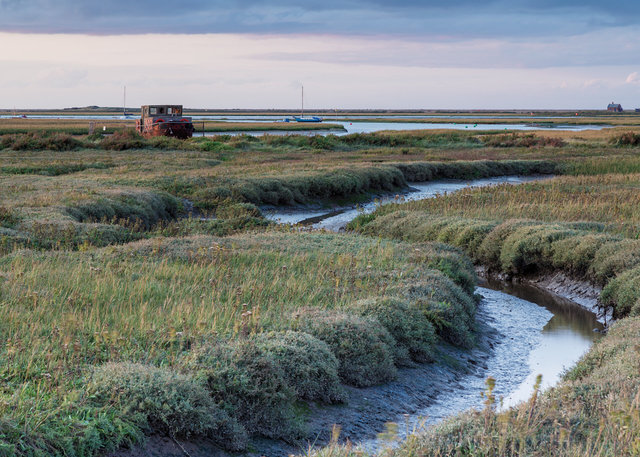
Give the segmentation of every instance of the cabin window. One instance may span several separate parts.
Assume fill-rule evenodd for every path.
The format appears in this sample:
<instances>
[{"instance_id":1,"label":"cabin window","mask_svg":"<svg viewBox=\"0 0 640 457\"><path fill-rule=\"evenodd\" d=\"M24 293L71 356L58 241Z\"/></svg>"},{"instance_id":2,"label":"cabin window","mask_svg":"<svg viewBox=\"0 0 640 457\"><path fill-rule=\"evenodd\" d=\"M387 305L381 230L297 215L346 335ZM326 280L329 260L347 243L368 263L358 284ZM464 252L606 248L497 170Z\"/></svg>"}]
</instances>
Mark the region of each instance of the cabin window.
<instances>
[{"instance_id":1,"label":"cabin window","mask_svg":"<svg viewBox=\"0 0 640 457\"><path fill-rule=\"evenodd\" d=\"M158 113L157 107L151 107L149 108L150 114L151 115L157 115Z\"/></svg>"}]
</instances>

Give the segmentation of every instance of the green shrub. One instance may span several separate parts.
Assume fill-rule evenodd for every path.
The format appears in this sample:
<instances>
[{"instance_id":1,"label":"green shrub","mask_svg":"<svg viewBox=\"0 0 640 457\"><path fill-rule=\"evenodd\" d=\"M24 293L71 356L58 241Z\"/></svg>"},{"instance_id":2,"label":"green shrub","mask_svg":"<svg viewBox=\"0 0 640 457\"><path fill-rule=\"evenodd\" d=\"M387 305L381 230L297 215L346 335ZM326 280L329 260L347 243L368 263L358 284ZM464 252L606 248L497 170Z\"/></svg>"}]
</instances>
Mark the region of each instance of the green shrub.
<instances>
[{"instance_id":1,"label":"green shrub","mask_svg":"<svg viewBox=\"0 0 640 457\"><path fill-rule=\"evenodd\" d=\"M466 223L455 236L453 240L454 245L462 249L472 258L477 258L479 249L486 236L497 226L497 223L480 221L467 220Z\"/></svg>"},{"instance_id":2,"label":"green shrub","mask_svg":"<svg viewBox=\"0 0 640 457\"><path fill-rule=\"evenodd\" d=\"M239 339L234 341L204 346L193 351L185 360L187 367L198 372L198 377L203 380L215 404L241 423L250 434L257 433L270 438L290 440L294 440L304 436L304 430L300 418L296 417L294 405L295 394L287 382L287 376L274 355L252 340Z\"/></svg>"},{"instance_id":3,"label":"green shrub","mask_svg":"<svg viewBox=\"0 0 640 457\"><path fill-rule=\"evenodd\" d=\"M296 314L294 324L297 329L310 334L323 341L329 346L339 362L339 375L346 384L362 387L370 386L386 382L396 377L396 371L393 360L392 348L394 341L385 328L375 319L362 317L335 311L311 309L302 310Z\"/></svg>"},{"instance_id":4,"label":"green shrub","mask_svg":"<svg viewBox=\"0 0 640 457\"><path fill-rule=\"evenodd\" d=\"M589 273L594 281L602 285L606 284L608 281L624 271L640 265L640 240L623 239L605 243L597 250L590 268Z\"/></svg>"},{"instance_id":5,"label":"green shrub","mask_svg":"<svg viewBox=\"0 0 640 457\"><path fill-rule=\"evenodd\" d=\"M517 274L525 274L532 271L546 269L552 267L552 242L577 235L577 231L550 224L521 226L504 239L500 254L500 262L502 271Z\"/></svg>"},{"instance_id":6,"label":"green shrub","mask_svg":"<svg viewBox=\"0 0 640 457\"><path fill-rule=\"evenodd\" d=\"M618 238L610 235L600 234L586 234L557 240L552 243L552 262L554 267L574 274L581 275L586 274L597 252L603 244L614 241Z\"/></svg>"},{"instance_id":7,"label":"green shrub","mask_svg":"<svg viewBox=\"0 0 640 457\"><path fill-rule=\"evenodd\" d=\"M437 334L446 341L458 346L469 348L475 344L474 332L475 328L475 314L477 305L474 298L469 295L451 280L438 271L432 271L421 276L420 280L408 286L401 286L389 289L388 293L402 296L413 306L421 310L435 328Z\"/></svg>"},{"instance_id":8,"label":"green shrub","mask_svg":"<svg viewBox=\"0 0 640 457\"><path fill-rule=\"evenodd\" d=\"M443 243L429 243L427 244L418 244L414 245L414 251L412 256L412 260L423 264L428 268L434 270L438 270L452 280L471 296L476 288L478 278L477 277L474 266L468 257L459 249Z\"/></svg>"},{"instance_id":9,"label":"green shrub","mask_svg":"<svg viewBox=\"0 0 640 457\"><path fill-rule=\"evenodd\" d=\"M235 450L243 449L246 444L246 435L241 427L224 412L215 405L205 388L188 376L176 373L170 370L146 365L126 362L122 363L108 363L95 369L92 376L89 391L98 403L112 405L118 409L124 417L142 424L148 424L154 431L167 434L188 437L194 435L211 437L219 444L228 449Z\"/></svg>"},{"instance_id":10,"label":"green shrub","mask_svg":"<svg viewBox=\"0 0 640 457\"><path fill-rule=\"evenodd\" d=\"M317 400L328 404L346 401L346 394L341 385L338 370L339 363L326 343L306 333L290 331L262 333L256 336L256 345L262 350L270 354L278 365L283 371L288 384L299 398L307 400Z\"/></svg>"},{"instance_id":11,"label":"green shrub","mask_svg":"<svg viewBox=\"0 0 640 457\"><path fill-rule=\"evenodd\" d=\"M395 297L379 297L356 302L349 308L363 316L373 317L381 323L395 340L394 357L397 365L405 365L409 362L409 358L417 362L424 363L434 360L434 346L436 339L435 332L432 324L420 310L409 305L408 301Z\"/></svg>"},{"instance_id":12,"label":"green shrub","mask_svg":"<svg viewBox=\"0 0 640 457\"><path fill-rule=\"evenodd\" d=\"M478 249L476 261L486 266L491 269L500 270L501 266L500 258L503 244L508 237L521 227L535 224L531 221L521 220L508 220L497 226L485 237Z\"/></svg>"},{"instance_id":13,"label":"green shrub","mask_svg":"<svg viewBox=\"0 0 640 457\"><path fill-rule=\"evenodd\" d=\"M604 306L613 308L614 314L614 318L621 318L630 315L640 315L640 267L623 272L609 282L602 291L600 299Z\"/></svg>"}]
</instances>

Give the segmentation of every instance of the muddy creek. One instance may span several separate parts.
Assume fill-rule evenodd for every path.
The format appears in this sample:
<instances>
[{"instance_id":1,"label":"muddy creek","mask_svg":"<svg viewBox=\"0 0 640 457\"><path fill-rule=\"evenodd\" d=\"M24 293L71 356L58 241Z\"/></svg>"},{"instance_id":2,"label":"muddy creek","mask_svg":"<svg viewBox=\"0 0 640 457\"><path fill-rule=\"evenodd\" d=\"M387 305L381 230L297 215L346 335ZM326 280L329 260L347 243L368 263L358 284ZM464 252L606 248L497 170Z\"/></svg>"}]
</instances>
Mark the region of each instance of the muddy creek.
<instances>
[{"instance_id":1,"label":"muddy creek","mask_svg":"<svg viewBox=\"0 0 640 457\"><path fill-rule=\"evenodd\" d=\"M490 376L496 380L495 393L501 408L506 408L528 399L532 393L537 376L542 374L542 390L558 384L563 373L572 367L591 346L603 328L594 313L569 300L532 285L484 279L476 291L483 297L478 309L479 337L479 347L465 354L456 354L466 369L454 375L438 368L427 368L403 375L391 385L359 390L352 393L353 401L341 412L341 408L315 412L321 416L313 425L313 429L329 428L332 423L340 424L347 438L370 452L376 452L391 444L376 437L384 428L384 422L391 421L398 424L396 444L409 433L437 423L447 417L471 408L482 409L484 399L480 395L485 389L485 379ZM361 205L332 208L274 209L266 212L268 219L287 224L299 224L318 229L342 231L347 223L359 214L371 212L378 206L392 202L424 199L470 187L481 187L507 183L515 185L548 177L505 176L478 180L446 180L411 184L411 191L399 196L384 196ZM370 403L383 414L376 420L361 419L372 413L357 410ZM361 424L355 427L347 422L355 420ZM362 397L367 401L360 404L358 397ZM419 377L425 378L421 384Z\"/></svg>"}]
</instances>

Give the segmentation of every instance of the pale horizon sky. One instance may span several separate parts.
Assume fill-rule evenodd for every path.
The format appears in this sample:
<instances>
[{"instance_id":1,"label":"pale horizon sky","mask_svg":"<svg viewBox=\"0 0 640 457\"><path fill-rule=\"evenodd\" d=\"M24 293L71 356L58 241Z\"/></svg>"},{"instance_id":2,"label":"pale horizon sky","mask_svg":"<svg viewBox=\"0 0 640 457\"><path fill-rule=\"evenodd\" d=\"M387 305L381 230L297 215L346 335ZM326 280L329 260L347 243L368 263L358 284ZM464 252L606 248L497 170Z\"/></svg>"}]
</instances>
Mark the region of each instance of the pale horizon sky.
<instances>
[{"instance_id":1,"label":"pale horizon sky","mask_svg":"<svg viewBox=\"0 0 640 457\"><path fill-rule=\"evenodd\" d=\"M297 109L300 105L300 85L305 85L305 107L315 109L604 109L609 102L621 103L626 110L640 106L640 2L585 0L498 0L480 1L410 0L391 2L383 0L331 0L307 5L289 0L243 0L235 2L188 0L176 3L165 0L129 2L118 0L0 0L0 109L122 106L123 85L127 87L127 107L160 103L174 103L193 108Z\"/></svg>"}]
</instances>

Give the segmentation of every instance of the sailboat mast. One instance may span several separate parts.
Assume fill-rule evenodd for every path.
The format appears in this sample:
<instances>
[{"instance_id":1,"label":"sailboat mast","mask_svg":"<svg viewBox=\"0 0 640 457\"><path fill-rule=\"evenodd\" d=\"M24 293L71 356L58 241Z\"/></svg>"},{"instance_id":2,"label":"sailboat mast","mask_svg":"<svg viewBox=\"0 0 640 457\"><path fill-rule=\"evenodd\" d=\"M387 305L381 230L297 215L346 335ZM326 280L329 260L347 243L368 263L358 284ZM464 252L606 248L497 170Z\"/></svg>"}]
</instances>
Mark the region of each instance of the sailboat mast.
<instances>
[{"instance_id":1,"label":"sailboat mast","mask_svg":"<svg viewBox=\"0 0 640 457\"><path fill-rule=\"evenodd\" d=\"M301 117L304 117L304 87L302 84L301 99Z\"/></svg>"},{"instance_id":2,"label":"sailboat mast","mask_svg":"<svg viewBox=\"0 0 640 457\"><path fill-rule=\"evenodd\" d=\"M126 86L124 86L123 101L123 116L126 116Z\"/></svg>"}]
</instances>

